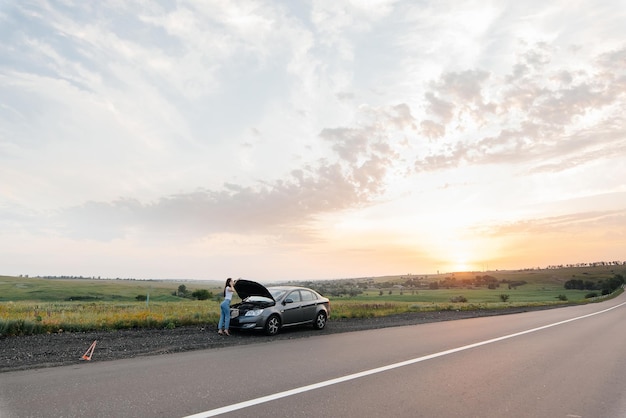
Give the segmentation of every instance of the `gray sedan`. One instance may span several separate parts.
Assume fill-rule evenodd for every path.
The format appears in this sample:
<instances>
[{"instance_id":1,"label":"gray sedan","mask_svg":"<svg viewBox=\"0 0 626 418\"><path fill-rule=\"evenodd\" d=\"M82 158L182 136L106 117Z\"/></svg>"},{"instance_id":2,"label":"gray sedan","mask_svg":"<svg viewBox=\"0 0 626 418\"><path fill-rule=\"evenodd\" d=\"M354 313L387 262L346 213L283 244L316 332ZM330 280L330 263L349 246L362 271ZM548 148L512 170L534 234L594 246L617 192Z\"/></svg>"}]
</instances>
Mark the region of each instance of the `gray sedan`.
<instances>
[{"instance_id":1,"label":"gray sedan","mask_svg":"<svg viewBox=\"0 0 626 418\"><path fill-rule=\"evenodd\" d=\"M315 329L323 329L330 315L330 301L312 289L294 286L286 286L266 287L256 282L239 279L234 286L242 302L231 305L231 313L230 328L244 330L262 330L268 335L276 335L282 327L312 324Z\"/></svg>"}]
</instances>

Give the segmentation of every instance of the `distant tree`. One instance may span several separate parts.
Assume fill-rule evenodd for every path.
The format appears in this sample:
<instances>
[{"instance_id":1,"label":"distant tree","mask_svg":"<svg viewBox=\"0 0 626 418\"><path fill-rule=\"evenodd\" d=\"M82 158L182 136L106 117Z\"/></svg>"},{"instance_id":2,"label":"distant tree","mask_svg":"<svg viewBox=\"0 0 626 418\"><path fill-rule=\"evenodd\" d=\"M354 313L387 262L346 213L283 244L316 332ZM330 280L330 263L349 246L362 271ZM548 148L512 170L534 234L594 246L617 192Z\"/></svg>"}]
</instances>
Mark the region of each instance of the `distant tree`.
<instances>
[{"instance_id":1,"label":"distant tree","mask_svg":"<svg viewBox=\"0 0 626 418\"><path fill-rule=\"evenodd\" d=\"M362 293L362 290L361 290L357 288L351 288L348 293L350 297L355 297Z\"/></svg>"},{"instance_id":2,"label":"distant tree","mask_svg":"<svg viewBox=\"0 0 626 418\"><path fill-rule=\"evenodd\" d=\"M583 280L579 279L571 279L564 283L564 288L567 289L580 290L584 290L585 288L585 284Z\"/></svg>"},{"instance_id":3,"label":"distant tree","mask_svg":"<svg viewBox=\"0 0 626 418\"><path fill-rule=\"evenodd\" d=\"M199 300L206 300L212 298L213 296L212 292L207 291L209 290L203 289L199 289L201 290L197 290L193 291L191 295L195 298Z\"/></svg>"},{"instance_id":4,"label":"distant tree","mask_svg":"<svg viewBox=\"0 0 626 418\"><path fill-rule=\"evenodd\" d=\"M184 284L180 284L178 288L177 293L178 296L186 296L188 292L188 291L185 285Z\"/></svg>"},{"instance_id":5,"label":"distant tree","mask_svg":"<svg viewBox=\"0 0 626 418\"><path fill-rule=\"evenodd\" d=\"M619 274L615 274L613 277L607 280L602 283L602 293L603 295L612 293L625 283L623 275Z\"/></svg>"},{"instance_id":6,"label":"distant tree","mask_svg":"<svg viewBox=\"0 0 626 418\"><path fill-rule=\"evenodd\" d=\"M524 281L513 281L509 282L509 289L511 289L516 290L518 286L522 286L526 284L528 282Z\"/></svg>"}]
</instances>

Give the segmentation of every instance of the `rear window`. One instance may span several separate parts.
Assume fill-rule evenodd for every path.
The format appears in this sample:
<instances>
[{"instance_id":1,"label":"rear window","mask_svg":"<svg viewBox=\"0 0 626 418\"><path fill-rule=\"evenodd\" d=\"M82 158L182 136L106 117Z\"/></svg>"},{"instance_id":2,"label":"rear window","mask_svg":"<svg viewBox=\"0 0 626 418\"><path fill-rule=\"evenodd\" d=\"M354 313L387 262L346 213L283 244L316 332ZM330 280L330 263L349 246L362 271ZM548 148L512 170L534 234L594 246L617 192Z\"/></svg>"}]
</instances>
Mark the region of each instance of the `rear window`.
<instances>
[{"instance_id":1,"label":"rear window","mask_svg":"<svg viewBox=\"0 0 626 418\"><path fill-rule=\"evenodd\" d=\"M312 292L307 290L301 290L301 294L303 302L304 301L309 301L314 300L316 299L316 295Z\"/></svg>"}]
</instances>

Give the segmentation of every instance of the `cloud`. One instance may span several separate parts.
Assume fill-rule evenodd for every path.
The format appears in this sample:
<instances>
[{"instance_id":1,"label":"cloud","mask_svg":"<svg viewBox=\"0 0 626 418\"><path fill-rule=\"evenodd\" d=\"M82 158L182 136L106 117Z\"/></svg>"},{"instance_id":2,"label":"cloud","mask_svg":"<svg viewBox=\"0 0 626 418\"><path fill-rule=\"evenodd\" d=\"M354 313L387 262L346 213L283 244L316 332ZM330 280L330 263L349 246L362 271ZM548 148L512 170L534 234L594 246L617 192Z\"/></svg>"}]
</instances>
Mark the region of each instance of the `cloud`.
<instances>
[{"instance_id":1,"label":"cloud","mask_svg":"<svg viewBox=\"0 0 626 418\"><path fill-rule=\"evenodd\" d=\"M280 181L255 187L244 187L227 183L222 191L199 190L192 193L183 193L164 197L152 203L142 203L134 199L122 199L111 202L89 202L82 205L61 210L55 218L58 233L76 238L103 240L141 236L146 237L166 237L195 239L217 233L268 233L280 235L301 224L305 225L313 220L315 216L324 212L341 210L368 199L355 186L354 180L346 177L338 165L320 165L314 172L296 171L289 181Z\"/></svg>"},{"instance_id":2,"label":"cloud","mask_svg":"<svg viewBox=\"0 0 626 418\"><path fill-rule=\"evenodd\" d=\"M438 147L432 146L429 154L416 157L415 169L419 171L434 171L458 166L462 164L478 164L526 163L537 166L536 171L551 168L558 171L571 167L573 162L582 163L609 156L598 151L598 143L621 152L626 144L626 127L623 116L626 106L626 92L624 66L606 66L613 59L619 61L625 54L621 50L603 54L596 59L597 71L576 70L568 71L545 68L551 61L544 44L522 56L525 71L509 78L509 84L500 83L496 74L489 75L482 71L470 71L463 73L443 74L440 79L431 84L432 90L425 93L426 107L429 113L438 117L439 123L425 118L419 123L426 138L448 139L447 145ZM515 64L513 74L518 71Z\"/></svg>"},{"instance_id":3,"label":"cloud","mask_svg":"<svg viewBox=\"0 0 626 418\"><path fill-rule=\"evenodd\" d=\"M444 124L438 123L431 120L422 120L420 123L420 134L430 139L435 139L440 138L444 136L446 132Z\"/></svg>"},{"instance_id":4,"label":"cloud","mask_svg":"<svg viewBox=\"0 0 626 418\"><path fill-rule=\"evenodd\" d=\"M429 112L440 120L444 126L452 121L454 114L455 105L450 101L446 101L440 98L436 97L434 92L428 91L425 95L425 99L427 102L427 108Z\"/></svg>"},{"instance_id":5,"label":"cloud","mask_svg":"<svg viewBox=\"0 0 626 418\"><path fill-rule=\"evenodd\" d=\"M609 211L601 211L581 212L543 218L528 219L497 225L491 225L482 229L482 233L487 233L493 237L505 237L516 235L534 236L538 239L543 236L552 235L561 235L565 240L567 236L573 237L577 236L596 237L593 239L604 239L608 241L620 241L626 237L626 210L611 210ZM606 231L612 231L609 235Z\"/></svg>"},{"instance_id":6,"label":"cloud","mask_svg":"<svg viewBox=\"0 0 626 418\"><path fill-rule=\"evenodd\" d=\"M406 104L383 108L362 108L360 117L367 121L374 114L376 123L355 128L324 129L320 134L320 139L331 144L331 148L335 151L336 161L320 160L314 165L306 165L294 170L284 179L247 186L227 182L221 190L199 189L193 192L168 195L146 204L134 198L121 198L110 202L92 201L60 210L53 217L56 233L82 239L110 240L135 236L186 236L198 238L218 233L262 233L290 236L298 230L300 235L312 234L311 224L321 215L369 205L384 193L388 174L400 157L390 134L394 129L400 131L413 125L413 119Z\"/></svg>"}]
</instances>

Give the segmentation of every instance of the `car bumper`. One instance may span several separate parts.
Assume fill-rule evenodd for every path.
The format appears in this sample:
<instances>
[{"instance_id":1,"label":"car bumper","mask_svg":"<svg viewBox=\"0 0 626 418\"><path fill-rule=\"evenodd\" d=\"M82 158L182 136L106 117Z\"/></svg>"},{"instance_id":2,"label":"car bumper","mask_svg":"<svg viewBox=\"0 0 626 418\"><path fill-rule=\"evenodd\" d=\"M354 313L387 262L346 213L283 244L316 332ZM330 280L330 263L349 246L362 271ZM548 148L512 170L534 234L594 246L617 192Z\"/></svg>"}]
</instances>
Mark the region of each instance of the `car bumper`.
<instances>
[{"instance_id":1,"label":"car bumper","mask_svg":"<svg viewBox=\"0 0 626 418\"><path fill-rule=\"evenodd\" d=\"M258 317L254 317L238 316L231 319L230 324L230 328L246 330L263 329L265 322L265 318L260 316Z\"/></svg>"}]
</instances>

